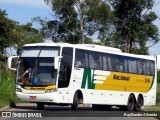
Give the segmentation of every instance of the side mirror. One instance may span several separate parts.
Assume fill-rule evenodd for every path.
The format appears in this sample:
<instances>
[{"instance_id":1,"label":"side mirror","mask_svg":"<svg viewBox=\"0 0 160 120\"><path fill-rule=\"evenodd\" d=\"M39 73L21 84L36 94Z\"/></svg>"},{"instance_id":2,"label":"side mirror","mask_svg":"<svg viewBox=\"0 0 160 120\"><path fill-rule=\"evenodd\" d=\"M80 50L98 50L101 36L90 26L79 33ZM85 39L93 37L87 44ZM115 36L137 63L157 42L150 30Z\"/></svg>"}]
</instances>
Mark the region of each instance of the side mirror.
<instances>
[{"instance_id":1,"label":"side mirror","mask_svg":"<svg viewBox=\"0 0 160 120\"><path fill-rule=\"evenodd\" d=\"M16 68L12 68L12 64L14 64L14 62L11 62L14 60L12 59L19 58L19 56L12 56L8 58L7 62L8 68L15 71L16 70L18 70Z\"/></svg>"},{"instance_id":2,"label":"side mirror","mask_svg":"<svg viewBox=\"0 0 160 120\"><path fill-rule=\"evenodd\" d=\"M156 57L157 69L158 70L160 70L160 55L157 55Z\"/></svg>"},{"instance_id":3,"label":"side mirror","mask_svg":"<svg viewBox=\"0 0 160 120\"><path fill-rule=\"evenodd\" d=\"M54 60L54 69L59 69L59 65L60 59L63 57L61 56L57 56L59 57L55 57Z\"/></svg>"}]
</instances>

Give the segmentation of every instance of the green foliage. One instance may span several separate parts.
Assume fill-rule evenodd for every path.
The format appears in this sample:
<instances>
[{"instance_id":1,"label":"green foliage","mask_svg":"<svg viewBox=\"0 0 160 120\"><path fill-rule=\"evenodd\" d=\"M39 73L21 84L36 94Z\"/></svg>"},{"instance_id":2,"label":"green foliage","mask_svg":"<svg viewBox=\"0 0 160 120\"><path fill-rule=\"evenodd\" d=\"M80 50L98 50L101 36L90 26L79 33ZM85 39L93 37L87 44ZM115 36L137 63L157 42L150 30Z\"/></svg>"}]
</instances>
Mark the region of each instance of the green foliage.
<instances>
[{"instance_id":1,"label":"green foliage","mask_svg":"<svg viewBox=\"0 0 160 120\"><path fill-rule=\"evenodd\" d=\"M156 105L160 105L160 83L158 83L157 86L157 94L156 101Z\"/></svg>"},{"instance_id":2,"label":"green foliage","mask_svg":"<svg viewBox=\"0 0 160 120\"><path fill-rule=\"evenodd\" d=\"M160 71L157 71L157 93L156 104L159 105L160 105Z\"/></svg>"},{"instance_id":3,"label":"green foliage","mask_svg":"<svg viewBox=\"0 0 160 120\"><path fill-rule=\"evenodd\" d=\"M32 24L30 23L25 24L27 25L17 25L15 28L15 35L17 36L18 40L16 41L15 42L14 48L17 49L17 54L19 54L19 52L22 48L24 44L34 43L43 42L43 41L42 37L43 38L41 34L37 29L33 28L32 29Z\"/></svg>"},{"instance_id":4,"label":"green foliage","mask_svg":"<svg viewBox=\"0 0 160 120\"><path fill-rule=\"evenodd\" d=\"M91 38L85 38L84 41L85 44L93 44L93 42Z\"/></svg>"},{"instance_id":5,"label":"green foliage","mask_svg":"<svg viewBox=\"0 0 160 120\"><path fill-rule=\"evenodd\" d=\"M0 92L1 90L0 95L0 108L6 106L4 105L8 105L12 102L15 102L16 99L15 94L15 74L10 72L6 67L6 66L7 65L2 62L0 62Z\"/></svg>"},{"instance_id":6,"label":"green foliage","mask_svg":"<svg viewBox=\"0 0 160 120\"><path fill-rule=\"evenodd\" d=\"M95 43L92 41L86 41L88 36L92 36L96 33L101 43L100 44L112 47L117 47L121 49L126 52L138 54L148 54L148 48L147 43L149 42L153 44L158 43L159 39L158 29L153 23L157 18L156 14L151 10L153 6L153 0L115 0L107 2L102 0L88 0L84 1L76 0L73 1L69 0L55 0L44 0L48 5L52 6L52 9L55 13L55 18L53 21L49 21L42 27L47 29L57 31L56 34L50 34L54 42L55 40L72 43ZM47 34L46 29L45 30L44 34ZM53 24L47 24L51 22Z\"/></svg>"},{"instance_id":7,"label":"green foliage","mask_svg":"<svg viewBox=\"0 0 160 120\"><path fill-rule=\"evenodd\" d=\"M137 48L132 51L133 54L138 54L145 55L149 55L148 50L148 48L146 47L140 47L142 48Z\"/></svg>"},{"instance_id":8,"label":"green foliage","mask_svg":"<svg viewBox=\"0 0 160 120\"><path fill-rule=\"evenodd\" d=\"M146 111L160 111L160 83L157 83L157 88L156 101L156 106L147 106L143 109Z\"/></svg>"},{"instance_id":9,"label":"green foliage","mask_svg":"<svg viewBox=\"0 0 160 120\"><path fill-rule=\"evenodd\" d=\"M157 82L160 83L160 71L158 71L157 74Z\"/></svg>"},{"instance_id":10,"label":"green foliage","mask_svg":"<svg viewBox=\"0 0 160 120\"><path fill-rule=\"evenodd\" d=\"M46 2L47 3L52 5L52 9L55 13L55 19L52 21L47 21L47 25L46 23L45 26L42 26L42 29L45 30L50 31L51 29L55 29L54 32L56 29L56 34L52 33L50 37L51 39L52 37L53 41L62 41L61 37L63 37L63 42L74 43L78 43L79 37L77 34L79 33L79 30L77 26L78 21L77 16L77 14L74 8L75 1L67 0L60 1L58 0L45 0ZM46 33L48 32L44 31L45 34L48 34Z\"/></svg>"},{"instance_id":11,"label":"green foliage","mask_svg":"<svg viewBox=\"0 0 160 120\"><path fill-rule=\"evenodd\" d=\"M51 30L55 29L54 31L58 30L57 34L51 34L50 39L51 37L53 41L56 41L57 39L64 42L75 43L84 43L88 36L91 36L95 34L100 34L102 35L98 38L102 38L102 39L107 36L109 32L105 32L105 31L109 31L110 24L108 24L111 20L111 10L109 6L106 2L99 0L89 0L85 1L75 0L74 1L68 0L63 0L63 2L58 0L45 0L45 2L52 7L53 12L54 10L55 16L52 23L55 23L56 20L58 24L50 25L52 24L43 24L42 27L42 30L44 30L45 35L49 33L47 32L46 33L46 29L43 29L43 28L47 28L47 31L48 31L48 28L50 32L51 27L49 26L53 26ZM64 39L58 39L62 37ZM48 21L47 23L50 22L52 21ZM41 21L43 20L38 20Z\"/></svg>"},{"instance_id":12,"label":"green foliage","mask_svg":"<svg viewBox=\"0 0 160 120\"><path fill-rule=\"evenodd\" d=\"M14 32L15 22L7 18L7 16L6 11L2 11L0 8L0 54L1 54L3 55L5 51L4 49L7 47L11 47L9 46L13 45L15 39Z\"/></svg>"},{"instance_id":13,"label":"green foliage","mask_svg":"<svg viewBox=\"0 0 160 120\"><path fill-rule=\"evenodd\" d=\"M18 51L21 49L24 44L29 43L41 42L43 41L42 36L39 32L39 31L34 28L32 28L32 24L30 23L29 23L25 25L20 25L16 22L8 18L7 17L6 11L2 11L0 8L0 52L1 56L6 56L7 53L6 53L5 49L9 47L15 47L17 50Z\"/></svg>"},{"instance_id":14,"label":"green foliage","mask_svg":"<svg viewBox=\"0 0 160 120\"><path fill-rule=\"evenodd\" d=\"M153 6L153 0L113 0L112 3L114 10L115 20L116 18L115 24L116 32L117 32L119 36L116 41L119 41L120 44L119 44L121 48L124 48L124 51L127 52L133 52L135 48L136 49L137 52L135 53L148 53L146 52L141 52L144 50L140 49L144 47L147 48L147 43L148 41L152 41L153 44L157 43L159 41L158 36L158 29L152 22L157 19L157 17L153 11L150 11L150 10ZM137 51L138 50L140 50L140 52Z\"/></svg>"}]
</instances>

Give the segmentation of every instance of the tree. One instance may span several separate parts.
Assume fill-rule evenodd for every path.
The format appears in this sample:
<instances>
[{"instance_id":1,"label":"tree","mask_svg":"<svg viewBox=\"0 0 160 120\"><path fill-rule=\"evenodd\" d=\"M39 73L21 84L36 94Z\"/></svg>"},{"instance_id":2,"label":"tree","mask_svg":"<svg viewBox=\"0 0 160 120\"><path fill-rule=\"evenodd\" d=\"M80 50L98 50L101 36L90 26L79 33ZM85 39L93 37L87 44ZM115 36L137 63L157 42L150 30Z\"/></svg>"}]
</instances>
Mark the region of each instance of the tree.
<instances>
[{"instance_id":1,"label":"tree","mask_svg":"<svg viewBox=\"0 0 160 120\"><path fill-rule=\"evenodd\" d=\"M7 52L4 50L9 47L15 47L18 52L19 52L23 45L27 43L43 42L42 36L39 32L39 31L34 28L32 28L32 24L29 23L25 25L19 25L19 23L8 18L7 19L7 15L6 11L4 11L0 9L0 53L1 57L6 56Z\"/></svg>"},{"instance_id":2,"label":"tree","mask_svg":"<svg viewBox=\"0 0 160 120\"><path fill-rule=\"evenodd\" d=\"M61 34L66 35L66 36L68 40L64 42L75 43L84 43L84 40L89 36L91 36L96 33L96 34L100 32L101 34L102 29L107 28L108 30L108 24L110 17L110 10L111 12L109 5L106 4L106 2L99 0L86 0L88 1L82 0L73 0L75 1L69 0L45 0L46 3L51 6L53 11L54 11L56 18L59 24L58 30L60 35ZM52 20L55 21L55 20L56 19Z\"/></svg>"},{"instance_id":3,"label":"tree","mask_svg":"<svg viewBox=\"0 0 160 120\"><path fill-rule=\"evenodd\" d=\"M154 3L153 0L115 0L111 1L111 0L107 1L103 0L51 0L45 0L46 3L51 6L54 13L54 18L52 21L48 21L46 29L53 28L56 34L53 35L52 38L61 38L62 35L63 37L62 41L72 43L85 43L88 38L93 35L96 34L100 40L100 44L112 47L117 47L128 53L144 54L148 54L148 47L158 42L159 40L158 28L154 24L153 26L153 21L156 20L157 16L151 9ZM87 43L94 43L96 42L87 41ZM54 23L52 24L48 24L49 23Z\"/></svg>"},{"instance_id":4,"label":"tree","mask_svg":"<svg viewBox=\"0 0 160 120\"><path fill-rule=\"evenodd\" d=\"M124 50L124 51L129 53L133 52L138 53L138 50L142 52L142 53L146 53L148 48L147 46L148 42L151 42L153 44L157 43L159 41L158 36L158 29L152 22L157 18L156 14L150 9L153 7L153 0L112 0L114 1L110 2L114 9L115 17L116 21L115 22L115 26L116 30L115 34L117 37L116 43L120 45L119 47Z\"/></svg>"},{"instance_id":5,"label":"tree","mask_svg":"<svg viewBox=\"0 0 160 120\"><path fill-rule=\"evenodd\" d=\"M58 32L59 36L61 36L65 37L64 42L73 43L77 43L78 41L78 37L77 35L79 34L79 30L77 28L77 22L78 24L77 19L78 21L77 16L77 14L74 9L74 1L70 0L45 0L45 2L49 5L51 5L53 11L54 11L56 20L55 18L53 21L57 21L58 24L56 25L58 28ZM48 28L50 27L49 25ZM48 22L50 22L49 20Z\"/></svg>"},{"instance_id":6,"label":"tree","mask_svg":"<svg viewBox=\"0 0 160 120\"><path fill-rule=\"evenodd\" d=\"M17 39L14 44L14 47L17 51L17 53L18 55L21 50L24 44L34 43L43 42L43 37L39 31L37 29L33 28L32 29L32 24L30 23L25 24L27 25L17 25L15 28L15 30L14 35L17 36L18 41Z\"/></svg>"},{"instance_id":7,"label":"tree","mask_svg":"<svg viewBox=\"0 0 160 120\"><path fill-rule=\"evenodd\" d=\"M5 48L10 47L12 45L13 45L15 39L16 39L14 35L14 29L13 29L15 26L15 22L7 18L7 14L5 10L4 11L0 9L0 53L2 57L5 53Z\"/></svg>"}]
</instances>

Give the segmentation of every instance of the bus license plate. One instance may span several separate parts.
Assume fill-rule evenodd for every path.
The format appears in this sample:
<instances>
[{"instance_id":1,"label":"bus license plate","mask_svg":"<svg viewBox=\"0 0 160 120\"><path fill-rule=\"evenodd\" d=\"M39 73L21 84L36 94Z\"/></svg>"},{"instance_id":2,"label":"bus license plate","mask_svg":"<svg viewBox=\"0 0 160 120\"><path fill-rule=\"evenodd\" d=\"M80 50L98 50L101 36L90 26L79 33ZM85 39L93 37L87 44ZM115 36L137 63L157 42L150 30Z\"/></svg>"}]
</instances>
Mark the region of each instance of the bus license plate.
<instances>
[{"instance_id":1,"label":"bus license plate","mask_svg":"<svg viewBox=\"0 0 160 120\"><path fill-rule=\"evenodd\" d=\"M36 99L36 96L29 96L29 99Z\"/></svg>"}]
</instances>

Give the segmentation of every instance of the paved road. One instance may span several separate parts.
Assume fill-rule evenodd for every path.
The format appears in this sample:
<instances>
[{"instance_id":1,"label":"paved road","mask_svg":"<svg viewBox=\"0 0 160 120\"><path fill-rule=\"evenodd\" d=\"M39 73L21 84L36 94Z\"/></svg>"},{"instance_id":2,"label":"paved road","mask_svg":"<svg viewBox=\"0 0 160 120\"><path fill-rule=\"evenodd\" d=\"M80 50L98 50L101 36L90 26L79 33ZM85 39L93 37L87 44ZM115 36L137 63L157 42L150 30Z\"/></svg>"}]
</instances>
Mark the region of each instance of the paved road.
<instances>
[{"instance_id":1,"label":"paved road","mask_svg":"<svg viewBox=\"0 0 160 120\"><path fill-rule=\"evenodd\" d=\"M42 118L30 118L28 119L46 120L47 117L47 120L74 120L98 120L129 120L156 120L155 118L151 117L121 117L119 116L124 116L124 114L129 115L129 114L132 115L139 114L137 113L132 112L128 113L123 111L119 111L119 109L117 108L112 108L112 110L111 111L107 111L97 110L98 111L92 110L92 108L88 106L89 107L80 106L79 110L75 111L71 110L70 107L54 106L45 106L45 110L41 111L42 110L37 110L36 105L37 104L19 104L18 103L17 108L12 108L8 110L7 111L7 112L11 112L12 116L12 118L9 117L4 118L0 118L0 120L19 120L23 118L13 118L14 117L17 115L31 116L33 115L42 116ZM22 119L24 120L29 118L24 118ZM139 115L141 114L140 112ZM18 111L18 115L17 113Z\"/></svg>"}]
</instances>

